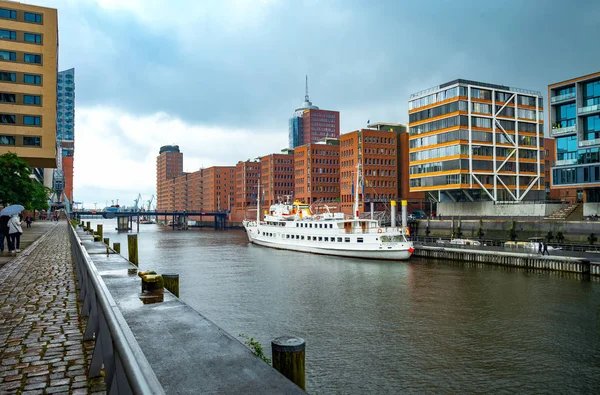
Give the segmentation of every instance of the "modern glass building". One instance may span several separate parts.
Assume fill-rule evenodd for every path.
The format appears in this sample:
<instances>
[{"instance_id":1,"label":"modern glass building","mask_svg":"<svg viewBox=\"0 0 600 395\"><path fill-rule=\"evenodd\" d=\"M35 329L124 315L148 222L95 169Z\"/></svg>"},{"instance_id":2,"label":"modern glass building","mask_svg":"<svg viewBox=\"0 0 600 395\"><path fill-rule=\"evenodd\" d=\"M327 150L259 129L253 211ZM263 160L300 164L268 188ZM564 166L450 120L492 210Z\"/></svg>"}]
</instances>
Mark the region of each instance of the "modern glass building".
<instances>
[{"instance_id":1,"label":"modern glass building","mask_svg":"<svg viewBox=\"0 0 600 395\"><path fill-rule=\"evenodd\" d=\"M552 169L552 188L561 189L573 189L577 202L592 203L600 203L600 73L596 73L549 85L548 90L550 101L549 119L551 126L551 135L556 139L556 160ZM584 215L593 215L586 212L584 207Z\"/></svg>"},{"instance_id":2,"label":"modern glass building","mask_svg":"<svg viewBox=\"0 0 600 395\"><path fill-rule=\"evenodd\" d=\"M289 148L292 149L304 144L303 121L303 116L305 111L311 109L318 109L318 107L313 105L311 101L310 103L308 92L308 81L306 75L305 95L305 99L301 106L297 108L292 116L289 121Z\"/></svg>"},{"instance_id":3,"label":"modern glass building","mask_svg":"<svg viewBox=\"0 0 600 395\"><path fill-rule=\"evenodd\" d=\"M75 96L75 70L73 68L59 72L57 78L57 102L56 121L57 161L57 168L54 172L53 177L53 188L56 193L54 198L55 202L65 202L67 199L71 204L73 201L73 171L74 149L74 138Z\"/></svg>"},{"instance_id":4,"label":"modern glass building","mask_svg":"<svg viewBox=\"0 0 600 395\"><path fill-rule=\"evenodd\" d=\"M543 99L540 92L481 82L458 79L412 95L409 100L409 140L410 192L426 192L426 197L437 202L512 201L543 200L545 195L543 145Z\"/></svg>"}]
</instances>

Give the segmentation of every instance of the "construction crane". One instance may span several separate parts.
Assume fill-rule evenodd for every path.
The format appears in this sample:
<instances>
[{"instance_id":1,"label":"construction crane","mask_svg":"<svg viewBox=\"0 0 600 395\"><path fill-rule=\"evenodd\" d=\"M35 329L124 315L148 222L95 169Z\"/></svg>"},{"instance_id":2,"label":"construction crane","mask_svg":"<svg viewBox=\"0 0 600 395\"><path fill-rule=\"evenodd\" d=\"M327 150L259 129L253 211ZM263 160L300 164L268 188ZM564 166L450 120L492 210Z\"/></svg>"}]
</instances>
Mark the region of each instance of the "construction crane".
<instances>
[{"instance_id":1,"label":"construction crane","mask_svg":"<svg viewBox=\"0 0 600 395\"><path fill-rule=\"evenodd\" d=\"M150 199L150 200L147 201L147 211L151 211L151 205L155 197L153 194Z\"/></svg>"},{"instance_id":2,"label":"construction crane","mask_svg":"<svg viewBox=\"0 0 600 395\"><path fill-rule=\"evenodd\" d=\"M140 193L135 200L134 198L135 207L135 211L139 211L140 207L139 208L139 203L142 202L142 197ZM143 207L143 202L142 205Z\"/></svg>"}]
</instances>

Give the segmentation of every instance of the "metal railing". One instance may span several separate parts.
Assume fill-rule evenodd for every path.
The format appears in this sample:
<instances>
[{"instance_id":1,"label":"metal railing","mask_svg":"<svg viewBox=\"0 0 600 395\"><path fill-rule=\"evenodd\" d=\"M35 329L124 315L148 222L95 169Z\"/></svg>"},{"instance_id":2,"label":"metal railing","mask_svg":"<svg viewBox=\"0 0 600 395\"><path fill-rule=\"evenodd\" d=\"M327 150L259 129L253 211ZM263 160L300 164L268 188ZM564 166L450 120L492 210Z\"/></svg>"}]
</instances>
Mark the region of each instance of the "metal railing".
<instances>
[{"instance_id":1,"label":"metal railing","mask_svg":"<svg viewBox=\"0 0 600 395\"><path fill-rule=\"evenodd\" d=\"M551 97L551 103L555 103L560 102L566 100L572 99L576 97L576 93L574 92L570 92L572 93L568 93L561 95L559 95Z\"/></svg>"},{"instance_id":2,"label":"metal railing","mask_svg":"<svg viewBox=\"0 0 600 395\"><path fill-rule=\"evenodd\" d=\"M600 109L600 104L596 104L591 106L579 107L578 110L578 114L583 114L591 112L599 111Z\"/></svg>"},{"instance_id":3,"label":"metal railing","mask_svg":"<svg viewBox=\"0 0 600 395\"><path fill-rule=\"evenodd\" d=\"M577 125L570 125L572 126L560 127L552 127L552 128L551 132L552 136L558 136L566 134L575 133L577 132Z\"/></svg>"},{"instance_id":4,"label":"metal railing","mask_svg":"<svg viewBox=\"0 0 600 395\"><path fill-rule=\"evenodd\" d=\"M79 295L78 300L82 302L81 317L88 317L84 340L95 340L95 345L89 369L88 378L98 377L102 375L103 367L108 394L165 394L162 387L113 298L97 270L89 255L82 245L81 240L73 228L69 225L71 249L75 265Z\"/></svg>"}]
</instances>

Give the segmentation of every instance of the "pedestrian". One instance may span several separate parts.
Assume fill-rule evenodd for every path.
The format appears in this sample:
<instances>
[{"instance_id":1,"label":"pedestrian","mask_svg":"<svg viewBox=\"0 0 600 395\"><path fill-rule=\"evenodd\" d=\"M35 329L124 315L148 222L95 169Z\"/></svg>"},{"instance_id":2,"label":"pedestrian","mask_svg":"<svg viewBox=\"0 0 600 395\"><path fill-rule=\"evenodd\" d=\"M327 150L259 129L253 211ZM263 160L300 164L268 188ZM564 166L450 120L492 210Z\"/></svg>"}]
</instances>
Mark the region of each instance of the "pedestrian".
<instances>
[{"instance_id":1,"label":"pedestrian","mask_svg":"<svg viewBox=\"0 0 600 395\"><path fill-rule=\"evenodd\" d=\"M13 253L17 253L21 252L20 247L20 237L23 233L21 225L21 221L19 220L19 216L15 214L10 219L8 222L9 228L9 233L10 239L9 248L12 248L10 252Z\"/></svg>"},{"instance_id":2,"label":"pedestrian","mask_svg":"<svg viewBox=\"0 0 600 395\"><path fill-rule=\"evenodd\" d=\"M4 250L4 240L6 239L7 243L7 247L9 251L13 249L11 247L10 249L9 229L8 222L10 218L9 216L5 215L2 216L0 216L0 252L1 254Z\"/></svg>"},{"instance_id":3,"label":"pedestrian","mask_svg":"<svg viewBox=\"0 0 600 395\"><path fill-rule=\"evenodd\" d=\"M543 245L542 240L539 241L538 252L539 254L543 254Z\"/></svg>"},{"instance_id":4,"label":"pedestrian","mask_svg":"<svg viewBox=\"0 0 600 395\"><path fill-rule=\"evenodd\" d=\"M543 245L543 251L542 255L546 255L545 254L549 255L548 246L547 242L544 242Z\"/></svg>"},{"instance_id":5,"label":"pedestrian","mask_svg":"<svg viewBox=\"0 0 600 395\"><path fill-rule=\"evenodd\" d=\"M27 226L25 227L30 228L31 226L32 218L29 214L26 218L26 224Z\"/></svg>"}]
</instances>

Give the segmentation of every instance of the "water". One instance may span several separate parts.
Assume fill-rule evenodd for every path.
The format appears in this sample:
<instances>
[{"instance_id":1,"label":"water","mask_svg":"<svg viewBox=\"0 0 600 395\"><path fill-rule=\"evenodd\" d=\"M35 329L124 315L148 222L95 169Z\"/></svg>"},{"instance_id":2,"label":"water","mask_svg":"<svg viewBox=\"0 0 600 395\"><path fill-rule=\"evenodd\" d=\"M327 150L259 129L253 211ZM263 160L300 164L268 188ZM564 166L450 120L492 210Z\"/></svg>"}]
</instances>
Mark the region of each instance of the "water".
<instances>
[{"instance_id":1,"label":"water","mask_svg":"<svg viewBox=\"0 0 600 395\"><path fill-rule=\"evenodd\" d=\"M140 225L139 256L141 269L180 273L180 298L236 337L241 332L260 341L270 357L270 340L281 335L292 334L306 339L307 390L311 393L346 394L416 392L505 392L599 393L600 387L600 280L586 281L577 276L553 273L535 273L495 267L478 267L440 262L413 261L396 263L347 259L275 250L248 244L244 231L222 231L204 230L174 231L154 225ZM120 242L126 256L126 235L115 232L116 220L104 221L105 237Z\"/></svg>"}]
</instances>

